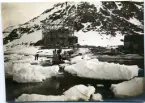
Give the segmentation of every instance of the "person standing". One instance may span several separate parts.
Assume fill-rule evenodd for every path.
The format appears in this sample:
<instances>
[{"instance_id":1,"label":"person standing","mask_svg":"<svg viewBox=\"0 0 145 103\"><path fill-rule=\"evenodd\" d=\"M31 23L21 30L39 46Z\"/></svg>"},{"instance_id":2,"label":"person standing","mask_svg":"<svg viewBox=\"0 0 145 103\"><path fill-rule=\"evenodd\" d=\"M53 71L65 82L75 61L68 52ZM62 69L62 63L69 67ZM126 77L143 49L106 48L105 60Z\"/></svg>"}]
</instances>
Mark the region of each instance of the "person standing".
<instances>
[{"instance_id":1,"label":"person standing","mask_svg":"<svg viewBox=\"0 0 145 103\"><path fill-rule=\"evenodd\" d=\"M38 52L35 56L35 60L38 60L39 56Z\"/></svg>"},{"instance_id":2,"label":"person standing","mask_svg":"<svg viewBox=\"0 0 145 103\"><path fill-rule=\"evenodd\" d=\"M57 58L56 48L53 52L53 59L52 60L53 64L56 64Z\"/></svg>"}]
</instances>

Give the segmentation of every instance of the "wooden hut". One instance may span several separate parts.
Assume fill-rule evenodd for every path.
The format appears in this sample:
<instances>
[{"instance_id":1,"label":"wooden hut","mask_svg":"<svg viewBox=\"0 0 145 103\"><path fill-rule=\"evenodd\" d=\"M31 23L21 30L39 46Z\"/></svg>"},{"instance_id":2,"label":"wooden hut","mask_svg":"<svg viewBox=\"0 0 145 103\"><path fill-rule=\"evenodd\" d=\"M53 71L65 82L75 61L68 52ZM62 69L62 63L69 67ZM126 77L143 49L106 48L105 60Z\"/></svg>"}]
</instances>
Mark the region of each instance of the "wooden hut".
<instances>
[{"instance_id":1,"label":"wooden hut","mask_svg":"<svg viewBox=\"0 0 145 103\"><path fill-rule=\"evenodd\" d=\"M58 20L51 22L44 21L40 21L42 22L42 35L44 36L42 36L44 44L44 46L49 46L53 47L58 45L61 46L65 46L63 47L67 46L72 45L76 43L77 43L77 37L73 36L74 31L72 26L66 26L62 23L64 22L56 21Z\"/></svg>"},{"instance_id":2,"label":"wooden hut","mask_svg":"<svg viewBox=\"0 0 145 103\"><path fill-rule=\"evenodd\" d=\"M144 35L126 35L124 38L124 49L129 51L131 53L144 53Z\"/></svg>"}]
</instances>

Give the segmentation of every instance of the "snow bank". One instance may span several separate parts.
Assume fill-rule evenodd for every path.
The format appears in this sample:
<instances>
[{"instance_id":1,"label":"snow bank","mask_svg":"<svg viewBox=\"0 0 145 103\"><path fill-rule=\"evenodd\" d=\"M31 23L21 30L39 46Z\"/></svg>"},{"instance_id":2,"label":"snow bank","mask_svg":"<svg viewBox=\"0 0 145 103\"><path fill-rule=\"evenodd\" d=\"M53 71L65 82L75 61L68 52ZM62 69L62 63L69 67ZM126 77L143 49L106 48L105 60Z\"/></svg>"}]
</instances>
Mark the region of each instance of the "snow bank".
<instances>
[{"instance_id":1,"label":"snow bank","mask_svg":"<svg viewBox=\"0 0 145 103\"><path fill-rule=\"evenodd\" d=\"M71 65L69 64L60 64L58 65L62 68L66 68L64 67Z\"/></svg>"},{"instance_id":2,"label":"snow bank","mask_svg":"<svg viewBox=\"0 0 145 103\"><path fill-rule=\"evenodd\" d=\"M59 67L57 66L52 66L44 67L37 65L32 65L28 63L14 63L14 65L12 69L14 70L12 70L13 76L13 80L14 80L21 83L34 82L41 82L46 79L56 75L58 74Z\"/></svg>"},{"instance_id":3,"label":"snow bank","mask_svg":"<svg viewBox=\"0 0 145 103\"><path fill-rule=\"evenodd\" d=\"M34 47L27 47L23 45L18 45L12 48L8 48L6 52L4 53L11 53L15 54L13 53L18 54L23 54L32 55L36 54L36 53L38 50L38 48Z\"/></svg>"},{"instance_id":4,"label":"snow bank","mask_svg":"<svg viewBox=\"0 0 145 103\"><path fill-rule=\"evenodd\" d=\"M83 100L88 101L90 98L93 93L94 95L95 89L93 86L89 86L87 87L83 85L77 85L71 88L62 94L65 94L60 96L55 96L49 95L49 96L34 94L23 94L16 99L15 101L76 101Z\"/></svg>"},{"instance_id":5,"label":"snow bank","mask_svg":"<svg viewBox=\"0 0 145 103\"><path fill-rule=\"evenodd\" d=\"M51 56L52 58L53 52L54 49L40 49L39 51L39 47L29 46L21 45L17 45L13 47L10 47L12 44L8 44L4 46L6 50L5 49L5 53L12 54L14 54L19 55L17 54L24 55L35 55L37 52L41 58L42 57ZM62 49L62 53L64 53L64 51L69 51L73 49ZM9 47L7 47L8 45Z\"/></svg>"},{"instance_id":6,"label":"snow bank","mask_svg":"<svg viewBox=\"0 0 145 103\"><path fill-rule=\"evenodd\" d=\"M40 55L38 56L50 56L51 55L52 57L53 53L53 50L55 49L41 49L43 50L38 50L38 52L36 52Z\"/></svg>"},{"instance_id":7,"label":"snow bank","mask_svg":"<svg viewBox=\"0 0 145 103\"><path fill-rule=\"evenodd\" d=\"M11 46L24 43L28 43L29 45L30 42L35 43L38 41L42 39L42 32L43 31L40 30L36 31L32 33L29 34L25 33L24 33L20 39L16 39L6 45L11 45Z\"/></svg>"},{"instance_id":8,"label":"snow bank","mask_svg":"<svg viewBox=\"0 0 145 103\"><path fill-rule=\"evenodd\" d=\"M38 50L37 53L39 53L40 58L42 55L42 57L45 56L52 56L53 54L53 50L55 49L40 49L42 50ZM72 49L62 49L62 53L64 53L64 51L70 51Z\"/></svg>"},{"instance_id":9,"label":"snow bank","mask_svg":"<svg viewBox=\"0 0 145 103\"><path fill-rule=\"evenodd\" d=\"M145 87L144 82L144 78L143 77L141 78L135 78L129 81L127 81L117 84L113 84L111 85L111 89L116 97L121 97L119 98L127 97L131 97L141 95L144 91L144 85Z\"/></svg>"},{"instance_id":10,"label":"snow bank","mask_svg":"<svg viewBox=\"0 0 145 103\"><path fill-rule=\"evenodd\" d=\"M84 60L75 64L68 66L66 66L64 70L69 73L73 75L76 75L80 77L91 78L97 79L114 80L128 80L136 76L138 76L138 70L139 70L138 66L129 66L117 64L114 63L100 62L96 59L93 59L89 60Z\"/></svg>"},{"instance_id":11,"label":"snow bank","mask_svg":"<svg viewBox=\"0 0 145 103\"><path fill-rule=\"evenodd\" d=\"M76 52L74 53L77 54L81 53L83 55L88 53L92 51L89 50L89 48L78 48Z\"/></svg>"},{"instance_id":12,"label":"snow bank","mask_svg":"<svg viewBox=\"0 0 145 103\"><path fill-rule=\"evenodd\" d=\"M33 61L29 64L34 65L39 65L39 61L35 61L37 60Z\"/></svg>"},{"instance_id":13,"label":"snow bank","mask_svg":"<svg viewBox=\"0 0 145 103\"><path fill-rule=\"evenodd\" d=\"M9 55L5 55L4 58L5 59L8 61L19 60L23 59L23 55L11 54Z\"/></svg>"},{"instance_id":14,"label":"snow bank","mask_svg":"<svg viewBox=\"0 0 145 103\"><path fill-rule=\"evenodd\" d=\"M25 43L29 43L31 42L35 43L40 40L42 39L42 32L43 31L40 30L36 31L32 33L28 34L26 33L19 39L18 39L17 43L23 43L21 42Z\"/></svg>"},{"instance_id":15,"label":"snow bank","mask_svg":"<svg viewBox=\"0 0 145 103\"><path fill-rule=\"evenodd\" d=\"M124 39L124 36L120 34L118 34L114 37L110 36L112 35L101 34L103 35L99 34L99 32L91 31L85 32L84 34L84 32L80 30L80 31L75 33L74 35L78 37L78 43L81 45L86 45L97 46L101 46L105 47L110 46L123 45L123 41L122 43L121 39Z\"/></svg>"},{"instance_id":16,"label":"snow bank","mask_svg":"<svg viewBox=\"0 0 145 103\"><path fill-rule=\"evenodd\" d=\"M73 58L71 58L71 64L74 64L83 60L82 56L77 56Z\"/></svg>"},{"instance_id":17,"label":"snow bank","mask_svg":"<svg viewBox=\"0 0 145 103\"><path fill-rule=\"evenodd\" d=\"M8 59L10 59L9 62L16 63L28 63L33 64L34 62L38 62L37 63L41 60L40 59L37 61L33 60L36 58L33 56L28 56L18 55L15 57L10 58L12 57L10 56L8 56Z\"/></svg>"},{"instance_id":18,"label":"snow bank","mask_svg":"<svg viewBox=\"0 0 145 103\"><path fill-rule=\"evenodd\" d=\"M82 61L83 60L90 60L91 58L89 56L85 55L84 56L80 55L82 56L77 56L73 58L71 58L71 64L74 64Z\"/></svg>"},{"instance_id":19,"label":"snow bank","mask_svg":"<svg viewBox=\"0 0 145 103\"><path fill-rule=\"evenodd\" d=\"M130 22L133 24L140 26L142 26L141 22L137 19L137 18L133 17L129 19L129 23Z\"/></svg>"}]
</instances>

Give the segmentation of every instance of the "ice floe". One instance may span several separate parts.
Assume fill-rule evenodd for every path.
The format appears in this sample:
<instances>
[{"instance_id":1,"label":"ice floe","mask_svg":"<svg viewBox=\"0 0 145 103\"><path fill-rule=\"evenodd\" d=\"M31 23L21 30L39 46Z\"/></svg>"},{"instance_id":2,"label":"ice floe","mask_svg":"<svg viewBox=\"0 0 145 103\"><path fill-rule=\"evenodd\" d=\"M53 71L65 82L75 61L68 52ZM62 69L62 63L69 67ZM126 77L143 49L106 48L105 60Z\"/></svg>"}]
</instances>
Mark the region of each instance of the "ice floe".
<instances>
[{"instance_id":1,"label":"ice floe","mask_svg":"<svg viewBox=\"0 0 145 103\"><path fill-rule=\"evenodd\" d=\"M97 94L92 94L91 102L92 101L103 101L103 98L101 94L99 93L95 93Z\"/></svg>"},{"instance_id":2,"label":"ice floe","mask_svg":"<svg viewBox=\"0 0 145 103\"><path fill-rule=\"evenodd\" d=\"M95 91L95 88L92 86L87 86L89 87L82 85L77 85L75 86L74 86L63 93L63 95L57 96L50 95L46 96L47 95L32 94L23 94L16 99L15 101L80 101L78 100L88 101L91 97L92 94L94 99L94 95L93 95ZM97 94L96 97L97 95L97 99L95 96L95 100L100 100L101 97L102 99L101 95Z\"/></svg>"},{"instance_id":3,"label":"ice floe","mask_svg":"<svg viewBox=\"0 0 145 103\"><path fill-rule=\"evenodd\" d=\"M14 65L12 69L13 69L12 72L13 76L13 80L14 80L21 83L34 82L41 82L46 79L56 75L58 74L59 67L57 65L53 66L44 67L37 65L32 65L28 63L14 63Z\"/></svg>"},{"instance_id":4,"label":"ice floe","mask_svg":"<svg viewBox=\"0 0 145 103\"><path fill-rule=\"evenodd\" d=\"M83 85L77 85L71 88L65 92L64 91L64 95L68 97L69 98L76 98L76 96L78 100L85 100L85 101L89 100L90 96L95 93L95 88L93 86L89 86L87 87Z\"/></svg>"},{"instance_id":5,"label":"ice floe","mask_svg":"<svg viewBox=\"0 0 145 103\"><path fill-rule=\"evenodd\" d=\"M89 78L105 80L129 80L134 77L137 76L138 76L138 72L139 70L138 66L135 65L131 66L123 65L112 63L105 62L101 62L96 59L92 59L90 60L85 60L78 62L78 63L67 66L66 66L64 70L69 73L73 75L76 75L80 77Z\"/></svg>"},{"instance_id":6,"label":"ice floe","mask_svg":"<svg viewBox=\"0 0 145 103\"><path fill-rule=\"evenodd\" d=\"M113 92L116 98L117 97L121 97L119 98L128 97L133 97L141 95L144 91L144 86L145 88L144 82L144 78L142 77L139 78L138 76L137 78L135 78L129 81L125 81L121 83L117 84L113 84L111 85L111 89Z\"/></svg>"}]
</instances>

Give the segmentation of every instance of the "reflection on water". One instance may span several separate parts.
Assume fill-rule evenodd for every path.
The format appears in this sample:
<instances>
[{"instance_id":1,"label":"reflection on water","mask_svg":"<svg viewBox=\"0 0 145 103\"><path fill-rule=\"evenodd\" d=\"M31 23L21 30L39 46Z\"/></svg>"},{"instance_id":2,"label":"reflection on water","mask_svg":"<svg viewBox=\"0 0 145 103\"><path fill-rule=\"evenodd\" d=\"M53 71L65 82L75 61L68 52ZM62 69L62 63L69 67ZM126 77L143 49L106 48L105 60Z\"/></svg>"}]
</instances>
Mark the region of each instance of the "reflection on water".
<instances>
[{"instance_id":1,"label":"reflection on water","mask_svg":"<svg viewBox=\"0 0 145 103\"><path fill-rule=\"evenodd\" d=\"M75 85L82 84L86 85L91 84L96 88L96 92L99 93L97 92L101 93L104 98L114 98L113 94L109 88L107 87L97 87L96 82L95 84L96 80L87 79L75 77L69 76L70 77L61 78L63 77L59 78L55 78L57 77L49 79L48 79L41 83L24 84L20 83L13 82L11 79L7 79L6 82L6 88L7 92L6 90L7 101L14 101L14 99L15 99L19 96L24 93L29 94L34 94L51 95L61 95L62 93L70 88ZM106 83L108 83L107 81Z\"/></svg>"},{"instance_id":2,"label":"reflection on water","mask_svg":"<svg viewBox=\"0 0 145 103\"><path fill-rule=\"evenodd\" d=\"M51 95L59 95L58 88L59 90L59 82L53 79L48 79L41 83L17 83L13 81L11 80L13 79L8 78L10 79L6 79L6 97L8 101L12 101L22 94L24 93L28 94L32 94L36 93L36 94Z\"/></svg>"},{"instance_id":3,"label":"reflection on water","mask_svg":"<svg viewBox=\"0 0 145 103\"><path fill-rule=\"evenodd\" d=\"M6 90L7 101L13 101L17 98L22 94L24 93L29 94L33 94L50 95L62 95L63 92L75 85L82 84L86 85L90 84L94 86L96 89L96 93L100 93L105 101L118 101L139 100L143 100L145 96L145 94L142 95L137 97L127 98L122 99L118 98L116 98L110 89L110 85L107 84L114 84L122 82L123 81L102 81L90 79L87 79L75 77L69 76L69 78L54 78L48 79L46 80L41 83L33 83L29 84L19 83L14 82L10 79L7 79L6 82ZM97 86L96 83L100 84L104 84L104 86L100 87Z\"/></svg>"}]
</instances>

